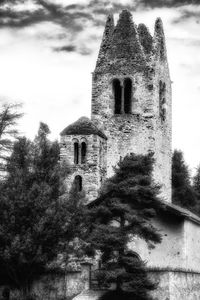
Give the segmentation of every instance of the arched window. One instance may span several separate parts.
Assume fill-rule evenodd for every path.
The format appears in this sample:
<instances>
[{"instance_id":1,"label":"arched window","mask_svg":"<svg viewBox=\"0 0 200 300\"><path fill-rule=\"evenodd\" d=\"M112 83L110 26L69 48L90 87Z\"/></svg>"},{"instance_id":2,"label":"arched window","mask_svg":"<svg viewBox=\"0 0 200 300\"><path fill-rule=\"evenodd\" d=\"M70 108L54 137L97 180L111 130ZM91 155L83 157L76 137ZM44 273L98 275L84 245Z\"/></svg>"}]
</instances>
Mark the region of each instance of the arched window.
<instances>
[{"instance_id":1,"label":"arched window","mask_svg":"<svg viewBox=\"0 0 200 300\"><path fill-rule=\"evenodd\" d=\"M87 147L86 143L84 142L82 142L81 145L81 162L83 165L86 161Z\"/></svg>"},{"instance_id":2,"label":"arched window","mask_svg":"<svg viewBox=\"0 0 200 300\"><path fill-rule=\"evenodd\" d=\"M75 142L74 145L74 164L78 164L79 162L79 146L78 142Z\"/></svg>"},{"instance_id":3,"label":"arched window","mask_svg":"<svg viewBox=\"0 0 200 300\"><path fill-rule=\"evenodd\" d=\"M126 255L133 258L137 261L141 261L141 257L140 256L137 252L130 250L129 249L126 253Z\"/></svg>"},{"instance_id":4,"label":"arched window","mask_svg":"<svg viewBox=\"0 0 200 300\"><path fill-rule=\"evenodd\" d=\"M131 113L131 106L132 90L132 82L130 78L126 78L124 81L124 113L127 114Z\"/></svg>"},{"instance_id":5,"label":"arched window","mask_svg":"<svg viewBox=\"0 0 200 300\"><path fill-rule=\"evenodd\" d=\"M122 89L119 79L114 79L113 82L113 89L115 104L115 114L121 114L122 112Z\"/></svg>"},{"instance_id":6,"label":"arched window","mask_svg":"<svg viewBox=\"0 0 200 300\"><path fill-rule=\"evenodd\" d=\"M83 191L82 190L82 177L80 175L76 175L78 176L75 176L74 183L75 188L77 192Z\"/></svg>"}]
</instances>

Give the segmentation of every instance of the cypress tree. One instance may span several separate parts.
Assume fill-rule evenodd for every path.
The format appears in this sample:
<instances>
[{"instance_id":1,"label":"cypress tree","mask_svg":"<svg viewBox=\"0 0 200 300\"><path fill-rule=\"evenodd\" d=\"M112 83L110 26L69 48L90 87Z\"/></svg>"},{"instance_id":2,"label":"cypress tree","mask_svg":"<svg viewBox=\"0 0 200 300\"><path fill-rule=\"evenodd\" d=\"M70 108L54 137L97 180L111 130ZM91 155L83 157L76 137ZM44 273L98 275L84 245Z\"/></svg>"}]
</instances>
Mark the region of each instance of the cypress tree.
<instances>
[{"instance_id":1,"label":"cypress tree","mask_svg":"<svg viewBox=\"0 0 200 300\"><path fill-rule=\"evenodd\" d=\"M175 149L173 154L172 161L172 202L185 208L195 211L196 201L196 194L191 184L190 180L190 176L189 172L188 167L185 162L184 157L182 151L176 150Z\"/></svg>"},{"instance_id":2,"label":"cypress tree","mask_svg":"<svg viewBox=\"0 0 200 300\"><path fill-rule=\"evenodd\" d=\"M17 125L17 121L21 118L23 114L19 112L19 108L22 106L19 104L13 104L3 103L5 104L0 105L0 171L5 171L6 161L7 158L10 154L13 146L13 142L18 135ZM1 173L4 174L4 172Z\"/></svg>"},{"instance_id":3,"label":"cypress tree","mask_svg":"<svg viewBox=\"0 0 200 300\"><path fill-rule=\"evenodd\" d=\"M194 177L193 178L193 188L196 193L196 206L195 210L198 215L200 215L200 165L199 165L196 170L196 173Z\"/></svg>"}]
</instances>

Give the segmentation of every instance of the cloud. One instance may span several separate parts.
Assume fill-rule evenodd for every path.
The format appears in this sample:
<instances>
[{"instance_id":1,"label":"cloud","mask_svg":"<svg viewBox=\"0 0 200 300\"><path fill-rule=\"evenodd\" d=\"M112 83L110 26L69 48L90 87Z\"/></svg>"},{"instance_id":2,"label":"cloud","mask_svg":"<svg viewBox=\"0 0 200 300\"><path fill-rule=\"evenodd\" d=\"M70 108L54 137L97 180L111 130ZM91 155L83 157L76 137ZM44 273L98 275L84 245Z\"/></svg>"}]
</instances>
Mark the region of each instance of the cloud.
<instances>
[{"instance_id":1,"label":"cloud","mask_svg":"<svg viewBox=\"0 0 200 300\"><path fill-rule=\"evenodd\" d=\"M181 10L181 15L173 20L173 24L176 24L184 22L190 19L193 19L198 25L200 22L200 9L192 10L190 9L192 8L186 8ZM196 8L194 7L193 7L194 9Z\"/></svg>"},{"instance_id":2,"label":"cloud","mask_svg":"<svg viewBox=\"0 0 200 300\"><path fill-rule=\"evenodd\" d=\"M79 24L81 19L91 19L92 17L90 13L85 12L81 10L82 6L80 5L73 5L65 6L46 0L33 0L35 5L35 9L28 9L27 3L20 0L15 0L15 2L8 0L7 5L0 5L0 27L24 27L47 21L53 22L61 25L66 28L73 30L71 31L76 31L83 30ZM24 3L24 9L19 11L18 8L19 3Z\"/></svg>"},{"instance_id":3,"label":"cloud","mask_svg":"<svg viewBox=\"0 0 200 300\"><path fill-rule=\"evenodd\" d=\"M55 52L76 52L83 55L88 55L93 51L85 46L83 42L78 43L80 33L87 32L87 29L92 30L91 28L100 29L104 26L106 17L111 10L114 14L118 13L124 8L137 11L148 10L149 8L174 7L179 7L187 4L195 4L200 0L134 0L89 0L82 3L77 3L66 5L66 1L58 3L53 0L3 0L0 5L0 28L4 28L23 29L40 24L45 24L48 22L60 26L60 35L53 32L47 34L46 39L50 39L52 34L52 39L58 40L59 36L62 44L51 47ZM185 10L180 10L181 15L172 21L175 23L179 23L188 18L194 18L195 12L188 11L186 6ZM67 33L63 35L63 29ZM31 2L35 6L30 6ZM196 19L198 15L196 11ZM45 35L42 36L45 39Z\"/></svg>"},{"instance_id":4,"label":"cloud","mask_svg":"<svg viewBox=\"0 0 200 300\"><path fill-rule=\"evenodd\" d=\"M186 5L192 5L199 4L199 0L138 0L137 2L137 6L149 7L153 8L157 8L168 7L166 8L178 7Z\"/></svg>"},{"instance_id":5,"label":"cloud","mask_svg":"<svg viewBox=\"0 0 200 300\"><path fill-rule=\"evenodd\" d=\"M55 47L52 49L56 52L76 52L80 54L85 56L86 55L90 55L92 53L92 49L89 48L83 45L82 45L79 47L78 47L74 45L63 45L65 46Z\"/></svg>"},{"instance_id":6,"label":"cloud","mask_svg":"<svg viewBox=\"0 0 200 300\"><path fill-rule=\"evenodd\" d=\"M76 46L72 45L65 45L67 46L56 47L53 49L54 51L59 52L75 52L76 50Z\"/></svg>"},{"instance_id":7,"label":"cloud","mask_svg":"<svg viewBox=\"0 0 200 300\"><path fill-rule=\"evenodd\" d=\"M76 4L64 5L64 1L59 3L52 0L1 0L0 9L0 27L14 27L21 28L48 21L56 23L73 32L78 32L83 30L83 21L92 20L94 25L102 25L102 16L106 16L111 11L114 13L119 13L122 9L139 10L148 8L175 7L192 4L198 4L199 0L142 0L116 1L112 0L108 1L100 0L89 0L83 4ZM183 11L181 18L187 18L191 16L188 11ZM24 10L18 10L19 5L24 5ZM35 5L35 9L29 7L31 2Z\"/></svg>"}]
</instances>

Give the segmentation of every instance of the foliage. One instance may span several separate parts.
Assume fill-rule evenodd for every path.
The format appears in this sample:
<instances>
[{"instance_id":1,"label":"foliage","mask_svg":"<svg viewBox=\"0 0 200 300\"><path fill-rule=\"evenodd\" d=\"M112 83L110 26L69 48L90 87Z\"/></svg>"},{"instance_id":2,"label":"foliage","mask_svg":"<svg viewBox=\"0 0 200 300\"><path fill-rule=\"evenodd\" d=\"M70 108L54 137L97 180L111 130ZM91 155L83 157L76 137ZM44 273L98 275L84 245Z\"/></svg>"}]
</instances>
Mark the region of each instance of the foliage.
<instances>
[{"instance_id":1,"label":"foliage","mask_svg":"<svg viewBox=\"0 0 200 300\"><path fill-rule=\"evenodd\" d=\"M133 237L137 237L143 239L150 244L161 242L161 237L159 233L150 221L155 216L162 205L159 198L160 187L153 182L152 177L153 163L154 161L152 153L145 156L132 154L126 156L118 165L115 169L115 175L106 181L101 191L100 196L95 203L91 205L89 212L88 229L90 233L88 240L94 250L100 250L103 269L97 272L100 279L101 277L101 284L105 287L109 287L111 283L114 283L118 292L118 295L122 295L122 299L129 299L129 297L140 299L150 299L148 292L156 287L148 278L144 263L132 252L129 246Z\"/></svg>"},{"instance_id":2,"label":"foliage","mask_svg":"<svg viewBox=\"0 0 200 300\"><path fill-rule=\"evenodd\" d=\"M67 205L64 196L60 197L63 192L62 180L65 173L62 167L59 163L59 146L57 142L50 142L48 139L49 130L46 124L41 123L38 133L33 143L24 137L19 139L14 145L13 153L9 159L7 166L7 178L1 182L0 189L0 277L1 283L12 285L22 290L25 296L31 282L45 272L47 264L56 258L58 253L62 252L64 245L72 239L78 227L74 230L68 217L72 212L67 213Z\"/></svg>"},{"instance_id":3,"label":"foliage","mask_svg":"<svg viewBox=\"0 0 200 300\"><path fill-rule=\"evenodd\" d=\"M190 180L190 176L189 172L188 167L185 162L184 159L182 151L176 150L175 150L173 154L172 163L172 199L173 203L181 206L188 209L195 211L196 199L196 194L191 184Z\"/></svg>"},{"instance_id":4,"label":"foliage","mask_svg":"<svg viewBox=\"0 0 200 300\"><path fill-rule=\"evenodd\" d=\"M1 158L0 169L4 171L5 164L4 162L13 145L13 138L17 137L18 132L16 128L17 123L18 119L22 116L22 113L17 112L21 106L22 105L16 104L2 104L0 108L0 160Z\"/></svg>"},{"instance_id":5,"label":"foliage","mask_svg":"<svg viewBox=\"0 0 200 300\"><path fill-rule=\"evenodd\" d=\"M195 210L199 216L200 214L200 165L199 165L196 170L196 173L193 178L193 188L196 193L196 199L197 197Z\"/></svg>"}]
</instances>

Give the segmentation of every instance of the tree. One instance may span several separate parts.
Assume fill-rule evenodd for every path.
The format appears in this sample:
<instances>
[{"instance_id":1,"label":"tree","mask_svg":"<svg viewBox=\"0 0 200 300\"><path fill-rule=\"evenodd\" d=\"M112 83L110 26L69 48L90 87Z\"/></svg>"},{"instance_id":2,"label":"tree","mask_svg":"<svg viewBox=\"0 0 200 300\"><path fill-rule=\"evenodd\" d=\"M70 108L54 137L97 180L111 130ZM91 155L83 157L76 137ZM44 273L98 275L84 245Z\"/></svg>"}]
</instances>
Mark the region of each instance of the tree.
<instances>
[{"instance_id":1,"label":"tree","mask_svg":"<svg viewBox=\"0 0 200 300\"><path fill-rule=\"evenodd\" d=\"M22 116L22 113L17 112L21 106L20 104L6 104L8 103L1 105L0 112L0 159L1 163L0 164L0 170L4 170L5 166L5 160L13 145L13 141L16 136L17 136L18 132L16 127L18 119Z\"/></svg>"},{"instance_id":2,"label":"tree","mask_svg":"<svg viewBox=\"0 0 200 300\"><path fill-rule=\"evenodd\" d=\"M149 295L149 291L155 288L155 285L149 280L144 263L135 256L128 246L134 236L144 239L148 243L152 245L161 241L161 237L159 233L150 221L156 216L157 212L162 206L159 197L160 187L154 183L152 178L153 162L155 162L151 153L145 156L132 154L126 156L118 165L115 169L115 175L106 181L101 190L100 196L95 202L90 205L88 225L89 237L88 242L90 242L92 249L100 251L103 269L96 272L101 285L108 287L112 283L116 284L116 289L103 296L103 299L139 299L137 300L151 299Z\"/></svg>"},{"instance_id":3,"label":"tree","mask_svg":"<svg viewBox=\"0 0 200 300\"><path fill-rule=\"evenodd\" d=\"M195 210L199 216L200 214L200 165L199 165L196 170L196 173L193 178L193 188L196 193L196 206Z\"/></svg>"},{"instance_id":4,"label":"tree","mask_svg":"<svg viewBox=\"0 0 200 300\"><path fill-rule=\"evenodd\" d=\"M59 146L57 142L50 142L47 137L49 132L48 125L41 123L38 134L33 143L24 137L19 139L14 145L12 154L7 165L7 176L0 186L0 281L16 287L22 291L22 297L26 296L30 286L33 281L46 271L46 266L57 257L57 254L63 251L65 243L70 242L74 236L69 234L69 227L72 228L69 218L71 212L67 213L67 205L64 197L61 197L63 173L62 167L59 163Z\"/></svg>"},{"instance_id":5,"label":"tree","mask_svg":"<svg viewBox=\"0 0 200 300\"><path fill-rule=\"evenodd\" d=\"M200 165L199 165L196 170L196 173L193 178L193 185L194 189L197 193L198 194L198 198L200 198Z\"/></svg>"},{"instance_id":6,"label":"tree","mask_svg":"<svg viewBox=\"0 0 200 300\"><path fill-rule=\"evenodd\" d=\"M196 199L196 194L192 187L190 180L190 176L188 168L184 160L184 157L182 151L176 150L175 149L173 154L172 161L172 202L185 208L195 211Z\"/></svg>"}]
</instances>

